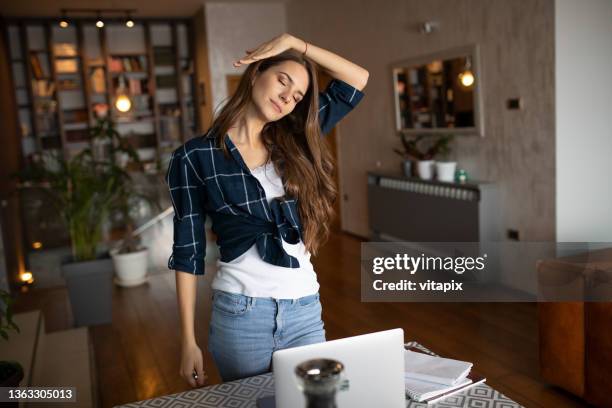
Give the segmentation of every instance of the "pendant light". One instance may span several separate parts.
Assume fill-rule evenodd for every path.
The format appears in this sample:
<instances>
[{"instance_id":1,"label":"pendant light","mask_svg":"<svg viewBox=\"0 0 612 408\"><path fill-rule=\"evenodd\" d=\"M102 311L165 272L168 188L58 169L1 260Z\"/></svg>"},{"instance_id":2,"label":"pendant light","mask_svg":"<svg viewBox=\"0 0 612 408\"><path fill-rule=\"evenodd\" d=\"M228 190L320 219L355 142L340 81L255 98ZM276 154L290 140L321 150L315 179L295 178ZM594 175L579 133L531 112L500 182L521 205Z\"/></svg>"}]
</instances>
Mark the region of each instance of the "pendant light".
<instances>
[{"instance_id":1,"label":"pendant light","mask_svg":"<svg viewBox=\"0 0 612 408\"><path fill-rule=\"evenodd\" d=\"M465 64L464 69L458 76L460 84L465 88L471 88L475 81L475 77L471 69L471 57L467 56Z\"/></svg>"},{"instance_id":2,"label":"pendant light","mask_svg":"<svg viewBox=\"0 0 612 408\"><path fill-rule=\"evenodd\" d=\"M132 106L132 103L128 95L125 85L125 80L122 74L119 78L119 86L116 91L115 107L119 112L124 113L129 112Z\"/></svg>"}]
</instances>

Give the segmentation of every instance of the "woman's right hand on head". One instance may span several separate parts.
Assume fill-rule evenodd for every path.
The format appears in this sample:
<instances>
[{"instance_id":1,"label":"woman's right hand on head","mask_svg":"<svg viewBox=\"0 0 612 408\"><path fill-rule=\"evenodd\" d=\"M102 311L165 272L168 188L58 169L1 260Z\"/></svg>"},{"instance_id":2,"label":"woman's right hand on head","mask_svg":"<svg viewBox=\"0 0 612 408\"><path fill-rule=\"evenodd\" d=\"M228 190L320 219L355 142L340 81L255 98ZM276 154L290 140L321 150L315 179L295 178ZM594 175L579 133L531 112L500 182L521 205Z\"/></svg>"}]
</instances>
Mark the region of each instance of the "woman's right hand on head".
<instances>
[{"instance_id":1,"label":"woman's right hand on head","mask_svg":"<svg viewBox=\"0 0 612 408\"><path fill-rule=\"evenodd\" d=\"M207 379L207 377L204 371L203 356L200 348L194 343L182 346L182 352L180 368L180 375L193 387L200 387L204 385ZM197 375L197 379L193 377L195 372Z\"/></svg>"}]
</instances>

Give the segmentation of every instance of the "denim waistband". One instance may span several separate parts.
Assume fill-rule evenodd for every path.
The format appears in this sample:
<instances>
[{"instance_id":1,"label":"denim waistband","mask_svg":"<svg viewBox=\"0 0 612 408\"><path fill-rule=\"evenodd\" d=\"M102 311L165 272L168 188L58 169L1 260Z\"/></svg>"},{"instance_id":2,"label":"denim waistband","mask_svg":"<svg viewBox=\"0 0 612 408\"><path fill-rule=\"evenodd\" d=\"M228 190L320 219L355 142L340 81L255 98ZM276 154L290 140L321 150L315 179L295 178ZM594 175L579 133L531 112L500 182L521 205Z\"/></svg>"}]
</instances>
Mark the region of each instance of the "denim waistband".
<instances>
[{"instance_id":1,"label":"denim waistband","mask_svg":"<svg viewBox=\"0 0 612 408\"><path fill-rule=\"evenodd\" d=\"M212 289L213 293L218 292L235 298L236 299L244 299L247 304L253 305L257 303L267 303L280 305L281 304L295 304L301 301L306 301L316 297L317 301L320 297L319 292L309 295L298 298L292 299L280 299L269 297L254 297L242 294L223 291L218 289Z\"/></svg>"}]
</instances>

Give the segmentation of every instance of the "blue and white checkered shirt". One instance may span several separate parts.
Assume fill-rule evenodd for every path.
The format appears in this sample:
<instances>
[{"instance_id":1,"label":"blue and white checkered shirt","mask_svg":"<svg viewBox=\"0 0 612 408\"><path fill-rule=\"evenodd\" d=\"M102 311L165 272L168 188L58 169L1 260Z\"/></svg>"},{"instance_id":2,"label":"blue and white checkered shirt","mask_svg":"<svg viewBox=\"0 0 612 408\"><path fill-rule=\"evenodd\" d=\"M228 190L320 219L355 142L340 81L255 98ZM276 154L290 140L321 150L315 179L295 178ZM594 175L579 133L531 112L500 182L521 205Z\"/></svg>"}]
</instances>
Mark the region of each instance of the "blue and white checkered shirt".
<instances>
[{"instance_id":1,"label":"blue and white checkered shirt","mask_svg":"<svg viewBox=\"0 0 612 408\"><path fill-rule=\"evenodd\" d=\"M295 199L288 196L276 198L269 205L264 191L259 182L251 173L229 136L225 134L224 141L231 155L229 159L223 154L223 149L215 145L216 135L210 130L206 135L189 140L173 152L166 175L166 179L174 209L174 236L173 251L168 262L168 268L198 275L204 274L205 238L204 226L206 213L211 217L213 230L216 234L222 261L228 262L242 254L255 243L263 260L272 264L292 268L299 268L299 261L283 251L281 238L290 243L297 243L302 236L300 219ZM335 124L355 107L365 94L340 79L333 79L319 97L319 122L322 134L327 134Z\"/></svg>"}]
</instances>

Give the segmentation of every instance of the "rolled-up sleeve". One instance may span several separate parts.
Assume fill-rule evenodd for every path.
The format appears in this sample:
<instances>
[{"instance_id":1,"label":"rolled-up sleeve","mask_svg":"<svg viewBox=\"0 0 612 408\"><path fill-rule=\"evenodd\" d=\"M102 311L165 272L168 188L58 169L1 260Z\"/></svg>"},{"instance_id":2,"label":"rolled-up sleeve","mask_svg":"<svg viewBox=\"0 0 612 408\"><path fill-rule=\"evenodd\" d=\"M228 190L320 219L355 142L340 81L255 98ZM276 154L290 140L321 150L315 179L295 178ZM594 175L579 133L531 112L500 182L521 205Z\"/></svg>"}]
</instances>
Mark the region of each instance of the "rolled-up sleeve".
<instances>
[{"instance_id":1,"label":"rolled-up sleeve","mask_svg":"<svg viewBox=\"0 0 612 408\"><path fill-rule=\"evenodd\" d=\"M204 183L197 170L199 162L193 150L190 154L185 144L174 151L171 157L166 174L166 180L169 190L174 212L173 222L174 226L172 254L168 261L168 268L198 275L204 275L204 261L206 244L205 239L205 211L203 210L205 201L205 192Z\"/></svg>"},{"instance_id":2,"label":"rolled-up sleeve","mask_svg":"<svg viewBox=\"0 0 612 408\"><path fill-rule=\"evenodd\" d=\"M333 78L329 83L324 91L319 93L319 121L321 129L321 133L325 135L345 116L358 104L365 94L340 79Z\"/></svg>"}]
</instances>

